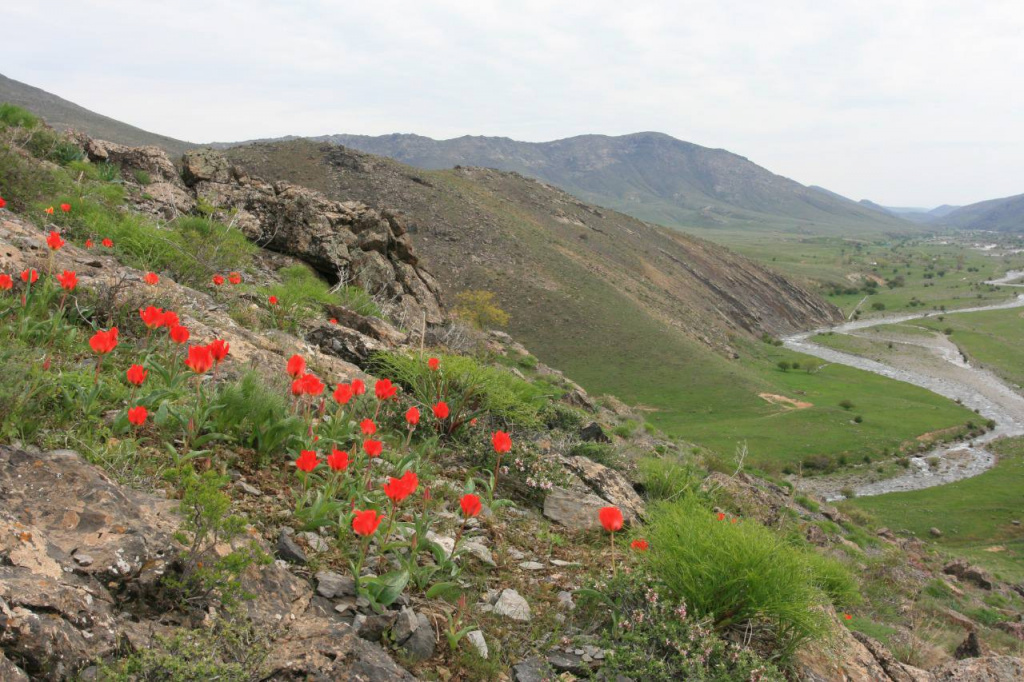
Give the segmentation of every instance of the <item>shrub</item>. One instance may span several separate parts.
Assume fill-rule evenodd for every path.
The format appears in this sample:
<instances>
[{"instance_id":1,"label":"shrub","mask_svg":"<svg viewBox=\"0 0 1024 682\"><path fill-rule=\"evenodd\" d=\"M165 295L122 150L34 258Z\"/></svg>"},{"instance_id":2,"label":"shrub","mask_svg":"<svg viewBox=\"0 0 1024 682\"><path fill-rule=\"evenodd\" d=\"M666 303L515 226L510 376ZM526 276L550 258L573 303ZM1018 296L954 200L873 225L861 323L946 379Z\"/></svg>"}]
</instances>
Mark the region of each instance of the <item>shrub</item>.
<instances>
[{"instance_id":1,"label":"shrub","mask_svg":"<svg viewBox=\"0 0 1024 682\"><path fill-rule=\"evenodd\" d=\"M481 290L469 290L459 293L456 297L456 305L452 311L455 315L478 329L485 329L496 326L507 326L509 319L508 313L498 306L493 292Z\"/></svg>"},{"instance_id":2,"label":"shrub","mask_svg":"<svg viewBox=\"0 0 1024 682\"><path fill-rule=\"evenodd\" d=\"M853 402L847 399L844 399L837 404L845 410L850 410L855 406Z\"/></svg>"},{"instance_id":3,"label":"shrub","mask_svg":"<svg viewBox=\"0 0 1024 682\"><path fill-rule=\"evenodd\" d=\"M586 416L578 410L563 403L559 402L551 402L544 406L540 415L549 429L559 429L565 431L573 431L581 427Z\"/></svg>"},{"instance_id":4,"label":"shrub","mask_svg":"<svg viewBox=\"0 0 1024 682\"><path fill-rule=\"evenodd\" d=\"M840 576L840 566L823 563L812 554L794 547L783 538L755 522L723 523L691 497L676 502L658 504L650 514L647 535L651 548L648 557L653 574L666 584L676 598L683 599L694 614L710 620L716 630L745 629L766 634L782 657L787 658L801 642L821 635L826 629L823 613L818 607L827 602L832 593L846 597L847 588Z\"/></svg>"},{"instance_id":5,"label":"shrub","mask_svg":"<svg viewBox=\"0 0 1024 682\"><path fill-rule=\"evenodd\" d=\"M777 366L782 372L787 372L792 366L790 362L784 360L777 362Z\"/></svg>"},{"instance_id":6,"label":"shrub","mask_svg":"<svg viewBox=\"0 0 1024 682\"><path fill-rule=\"evenodd\" d=\"M615 448L610 444L606 443L586 442L581 442L573 446L569 453L571 456L582 456L600 464L607 466L615 467L619 464L617 460Z\"/></svg>"},{"instance_id":7,"label":"shrub","mask_svg":"<svg viewBox=\"0 0 1024 682\"><path fill-rule=\"evenodd\" d=\"M149 173L141 169L134 169L132 172L133 177L139 184L144 186L151 184L152 181Z\"/></svg>"},{"instance_id":8,"label":"shrub","mask_svg":"<svg viewBox=\"0 0 1024 682\"><path fill-rule=\"evenodd\" d=\"M303 435L304 424L301 419L291 413L286 397L285 387L270 387L257 372L249 371L238 381L222 388L214 400L218 407L213 416L214 431L228 435L241 445L253 448L259 457L257 464L264 467L274 455L286 451L289 446Z\"/></svg>"},{"instance_id":9,"label":"shrub","mask_svg":"<svg viewBox=\"0 0 1024 682\"><path fill-rule=\"evenodd\" d=\"M627 439L632 437L636 433L640 426L636 420L628 419L614 428L612 433L621 438Z\"/></svg>"},{"instance_id":10,"label":"shrub","mask_svg":"<svg viewBox=\"0 0 1024 682\"><path fill-rule=\"evenodd\" d=\"M333 291L338 303L353 310L359 314L365 316L382 318L383 314L380 308L369 293L360 287L350 285L338 287Z\"/></svg>"},{"instance_id":11,"label":"shrub","mask_svg":"<svg viewBox=\"0 0 1024 682\"><path fill-rule=\"evenodd\" d=\"M0 124L13 127L32 128L38 124L39 120L35 115L24 109L9 103L4 103L0 105Z\"/></svg>"},{"instance_id":12,"label":"shrub","mask_svg":"<svg viewBox=\"0 0 1024 682\"><path fill-rule=\"evenodd\" d=\"M693 493L699 490L702 479L701 473L696 467L677 458L671 457L646 457L638 461L639 479L649 500L671 501Z\"/></svg>"}]
</instances>

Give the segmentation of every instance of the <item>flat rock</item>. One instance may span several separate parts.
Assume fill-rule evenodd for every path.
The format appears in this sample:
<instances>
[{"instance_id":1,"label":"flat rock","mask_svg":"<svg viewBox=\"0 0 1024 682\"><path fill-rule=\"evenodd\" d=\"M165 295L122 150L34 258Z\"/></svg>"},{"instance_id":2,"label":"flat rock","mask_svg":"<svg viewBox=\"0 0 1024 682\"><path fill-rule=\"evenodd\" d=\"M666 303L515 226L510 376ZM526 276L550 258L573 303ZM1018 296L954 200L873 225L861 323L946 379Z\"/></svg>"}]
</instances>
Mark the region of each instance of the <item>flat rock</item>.
<instances>
[{"instance_id":1,"label":"flat rock","mask_svg":"<svg viewBox=\"0 0 1024 682\"><path fill-rule=\"evenodd\" d=\"M481 630L474 630L466 634L466 638L482 658L487 659L489 656L489 652L484 635Z\"/></svg>"},{"instance_id":2,"label":"flat rock","mask_svg":"<svg viewBox=\"0 0 1024 682\"><path fill-rule=\"evenodd\" d=\"M498 615L522 622L529 622L532 617L529 605L525 599L516 591L510 588L502 591L498 598L493 605L493 612Z\"/></svg>"},{"instance_id":3,"label":"flat rock","mask_svg":"<svg viewBox=\"0 0 1024 682\"><path fill-rule=\"evenodd\" d=\"M320 571L315 576L317 583L317 593L324 597L329 599L341 596L356 596L354 579L350 576L342 575L332 571Z\"/></svg>"},{"instance_id":4,"label":"flat rock","mask_svg":"<svg viewBox=\"0 0 1024 682\"><path fill-rule=\"evenodd\" d=\"M549 682L552 678L552 671L545 659L539 656L533 656L513 666L514 682Z\"/></svg>"},{"instance_id":5,"label":"flat rock","mask_svg":"<svg viewBox=\"0 0 1024 682\"><path fill-rule=\"evenodd\" d=\"M600 528L599 511L602 507L609 506L607 501L593 494L566 490L558 487L553 487L544 498L543 513L545 517L562 525L575 530L587 530Z\"/></svg>"},{"instance_id":6,"label":"flat rock","mask_svg":"<svg viewBox=\"0 0 1024 682\"><path fill-rule=\"evenodd\" d=\"M292 536L287 533L282 529L279 535L277 545L277 553L280 558L288 562L303 565L307 564L307 557L304 550L296 543Z\"/></svg>"},{"instance_id":7,"label":"flat rock","mask_svg":"<svg viewBox=\"0 0 1024 682\"><path fill-rule=\"evenodd\" d=\"M564 460L568 468L573 472L600 497L621 510L626 521L632 523L642 519L646 511L644 502L624 476L615 470L581 456L570 456Z\"/></svg>"}]
</instances>

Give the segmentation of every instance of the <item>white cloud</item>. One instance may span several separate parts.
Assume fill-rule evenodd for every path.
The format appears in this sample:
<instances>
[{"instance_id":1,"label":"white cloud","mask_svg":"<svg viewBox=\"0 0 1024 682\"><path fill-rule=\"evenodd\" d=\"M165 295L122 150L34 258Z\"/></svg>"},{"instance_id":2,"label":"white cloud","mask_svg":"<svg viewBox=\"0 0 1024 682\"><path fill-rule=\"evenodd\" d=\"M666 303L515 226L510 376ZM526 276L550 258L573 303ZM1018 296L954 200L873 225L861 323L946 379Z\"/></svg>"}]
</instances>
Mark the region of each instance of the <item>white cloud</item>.
<instances>
[{"instance_id":1,"label":"white cloud","mask_svg":"<svg viewBox=\"0 0 1024 682\"><path fill-rule=\"evenodd\" d=\"M102 113L154 131L190 140L228 140L295 134L416 132L437 137L484 133L537 141L590 132L614 134L656 129L699 144L727 148L780 173L852 196L903 205L957 204L1024 191L1024 89L1016 86L1024 69L1024 5L1017 0L977 2L942 0L827 2L805 0L693 2L570 2L457 0L352 2L339 0L270 1L182 0L172 3L67 0L26 3L5 10L2 71Z\"/></svg>"}]
</instances>

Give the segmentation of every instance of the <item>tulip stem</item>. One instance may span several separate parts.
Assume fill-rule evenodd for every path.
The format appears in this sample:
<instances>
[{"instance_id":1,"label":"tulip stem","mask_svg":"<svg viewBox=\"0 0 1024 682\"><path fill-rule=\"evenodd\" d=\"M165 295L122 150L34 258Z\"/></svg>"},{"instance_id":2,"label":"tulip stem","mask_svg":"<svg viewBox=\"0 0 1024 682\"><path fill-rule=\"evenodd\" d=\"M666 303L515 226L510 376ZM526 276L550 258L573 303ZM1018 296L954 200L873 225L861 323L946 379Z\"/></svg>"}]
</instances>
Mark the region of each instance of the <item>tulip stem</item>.
<instances>
[{"instance_id":1,"label":"tulip stem","mask_svg":"<svg viewBox=\"0 0 1024 682\"><path fill-rule=\"evenodd\" d=\"M610 533L611 549L612 565L613 571L613 575L616 574L615 548L614 533Z\"/></svg>"},{"instance_id":2,"label":"tulip stem","mask_svg":"<svg viewBox=\"0 0 1024 682\"><path fill-rule=\"evenodd\" d=\"M458 544L464 532L466 524L466 518L464 517L461 525L454 542L452 551L449 557L449 561L453 561L457 550Z\"/></svg>"}]
</instances>

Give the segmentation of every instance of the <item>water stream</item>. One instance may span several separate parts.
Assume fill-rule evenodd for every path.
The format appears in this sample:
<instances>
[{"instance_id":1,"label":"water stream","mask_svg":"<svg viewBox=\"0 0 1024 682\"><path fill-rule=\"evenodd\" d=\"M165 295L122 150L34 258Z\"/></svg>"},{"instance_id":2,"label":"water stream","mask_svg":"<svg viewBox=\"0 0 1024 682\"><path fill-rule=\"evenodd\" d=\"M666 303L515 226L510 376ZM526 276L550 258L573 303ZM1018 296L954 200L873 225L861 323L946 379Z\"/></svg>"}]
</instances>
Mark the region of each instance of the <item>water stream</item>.
<instances>
[{"instance_id":1,"label":"water stream","mask_svg":"<svg viewBox=\"0 0 1024 682\"><path fill-rule=\"evenodd\" d=\"M1001 303L943 312L907 313L852 321L832 327L802 332L782 339L786 348L835 363L849 366L915 385L961 403L980 414L979 423L994 419L996 425L994 429L968 442L939 446L910 458L911 465L905 472L891 478L852 485L857 497L920 489L945 484L980 474L995 465L996 457L985 445L999 437L1024 435L1024 397L988 370L972 366L955 348L953 344L944 340L931 342L925 337L918 343L944 360L949 366L929 370L926 363L913 367L899 367L825 347L810 340L814 335L825 332L849 334L875 326L899 323L936 316L1024 307L1024 293L1014 299ZM804 479L805 487L829 500L843 499L839 489L846 485L841 479ZM1024 287L1015 281L1024 277L1024 271L1013 271L986 284Z\"/></svg>"}]
</instances>

